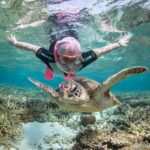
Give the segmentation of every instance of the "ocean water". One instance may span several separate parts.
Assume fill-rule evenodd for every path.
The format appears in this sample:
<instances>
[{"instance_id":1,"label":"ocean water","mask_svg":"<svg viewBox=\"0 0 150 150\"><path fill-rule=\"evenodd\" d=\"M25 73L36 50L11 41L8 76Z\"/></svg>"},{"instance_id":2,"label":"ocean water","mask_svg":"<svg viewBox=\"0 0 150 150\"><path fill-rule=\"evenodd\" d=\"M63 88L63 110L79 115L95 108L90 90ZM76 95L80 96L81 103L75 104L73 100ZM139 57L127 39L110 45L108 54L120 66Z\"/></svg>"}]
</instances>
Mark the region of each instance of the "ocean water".
<instances>
[{"instance_id":1,"label":"ocean water","mask_svg":"<svg viewBox=\"0 0 150 150\"><path fill-rule=\"evenodd\" d=\"M9 106L13 102L12 110L19 110L20 112L19 106L24 110L27 106L18 105L19 99L24 101L38 98L42 101L48 101L48 95L36 88L27 78L32 77L53 87L57 87L64 79L61 75L55 75L54 80L50 81L45 80L43 76L46 66L31 52L17 48L9 44L8 38L12 33L20 41L27 42L47 48L49 47L49 38L48 29L55 29L55 25L49 23L52 20L46 21L47 17L60 11L85 10L90 14L88 18L84 18L79 24L77 30L83 51L87 51L95 48L104 46L117 41L122 34L126 33L132 36L127 46L101 56L98 60L79 72L76 76L83 76L101 82L121 70L129 67L138 66L144 66L150 69L150 0L63 0L36 0L38 1L32 0L1 0L0 3L0 65L0 104L2 108L0 107L1 114L0 121L0 131L6 122L2 117L3 113L11 116L12 113ZM47 110L43 111L41 116L38 108L34 109L38 112L38 116L35 117L31 112L33 118L31 119L29 114L24 114L24 118L21 124L24 131L20 145L15 143L7 142L9 136L4 139L1 130L0 135L0 149L3 149L5 146L9 149L17 147L22 150L38 149L42 149L46 150L51 149L72 149L73 143L69 137L74 138L79 130L81 130L78 124L80 114L77 113L69 115L64 115L67 121L65 122L58 114L63 112L54 113L55 119L52 119L48 114ZM147 116L150 110L149 108L150 94L150 71L148 70L147 72L133 76L123 80L112 87L111 90L115 94L122 93L119 95L123 100L145 100L149 103L143 107L147 107ZM10 126L15 126L18 130L18 122L10 122ZM3 112L4 100L7 100L7 106L5 112ZM107 22L110 26L105 29L102 25L103 22ZM149 138L147 144L144 148L150 149ZM104 123L106 119L100 117L100 120ZM150 135L150 131L148 127L147 131L147 135ZM137 149L136 145L135 147L131 147L131 149ZM80 147L74 148L76 150L82 148ZM103 150L108 149L102 146ZM12 141L16 138L11 137ZM66 142L71 143L69 146ZM99 114L95 116L99 118ZM42 117L42 121L38 118ZM111 149L111 145L107 147ZM15 116L18 113L14 113ZM40 122L46 122L45 124ZM108 120L107 113L106 117Z\"/></svg>"},{"instance_id":2,"label":"ocean water","mask_svg":"<svg viewBox=\"0 0 150 150\"><path fill-rule=\"evenodd\" d=\"M78 8L80 9L87 8L94 18L95 24L91 21L82 28L88 32L80 34L82 50L85 51L89 50L93 48L100 47L104 46L112 42L116 41L120 34L101 30L100 24L103 18L109 22L115 27L119 30L129 31L133 36L129 43L127 47L119 49L108 54L106 54L99 58L96 62L84 69L77 74L80 76L84 76L89 77L101 82L108 77L124 68L131 67L139 65L143 66L150 67L150 63L149 59L150 55L149 50L150 46L149 37L150 33L149 26L150 28L149 19L149 3L144 1L135 2L131 1L126 1L126 3L121 1L117 1L112 4L106 1L95 3L91 1L85 3L89 3L86 7L83 1L82 3L78 2L68 1L57 4L50 4L53 2L44 2L39 4L35 4L39 6L34 6L34 1L27 1L20 3L18 7L14 5L16 2L10 1L6 2L1 0L1 12L0 47L0 53L1 57L0 64L0 71L1 83L15 84L15 85L31 87L29 86L33 86L28 82L27 77L30 76L40 80L44 81L43 77L43 73L45 69L45 65L39 60L32 53L18 49L9 44L7 38L11 34L15 34L18 40L28 42L49 48L48 35L46 30L45 23L39 26L33 27L19 28L20 23L17 28L17 23L19 19L26 20L22 23L30 24L33 22L30 18L33 17L37 21L43 19L39 14L28 15L30 16L29 20L25 18L28 13L26 13L32 10L30 2L33 6L32 7L41 7L41 11L49 11L48 13L55 11L58 9L66 9L66 7L72 7L69 9ZM149 72L129 78L114 86L114 90L150 90L149 77L150 76ZM63 80L62 76L56 75L54 81L47 82L53 86L57 86L59 82ZM134 10L134 6L136 10L138 7L145 10L145 15L142 16L142 10L138 10L137 14L130 14ZM22 6L25 10L21 10ZM127 11L127 6L130 11ZM44 5L48 4L47 7ZM105 18L102 16L106 16ZM115 16L111 18L111 16ZM117 23L119 27L117 27ZM17 7L18 9L14 8ZM125 13L127 16L126 18Z\"/></svg>"}]
</instances>

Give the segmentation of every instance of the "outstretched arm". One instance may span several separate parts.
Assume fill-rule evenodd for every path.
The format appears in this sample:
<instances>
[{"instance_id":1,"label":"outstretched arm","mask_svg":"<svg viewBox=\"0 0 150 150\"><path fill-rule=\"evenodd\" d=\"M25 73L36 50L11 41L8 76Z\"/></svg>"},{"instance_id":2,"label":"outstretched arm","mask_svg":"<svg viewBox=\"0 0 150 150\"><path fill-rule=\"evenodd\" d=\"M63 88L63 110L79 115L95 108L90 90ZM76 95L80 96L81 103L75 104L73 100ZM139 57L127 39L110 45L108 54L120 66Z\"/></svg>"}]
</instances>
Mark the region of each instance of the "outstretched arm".
<instances>
[{"instance_id":1,"label":"outstretched arm","mask_svg":"<svg viewBox=\"0 0 150 150\"><path fill-rule=\"evenodd\" d=\"M116 49L116 48L123 47L127 46L128 43L131 37L132 36L126 35L124 35L124 36L120 38L118 42L114 43L111 44L101 48L97 48L93 50L96 54L97 56L98 57L105 53L107 53Z\"/></svg>"},{"instance_id":2,"label":"outstretched arm","mask_svg":"<svg viewBox=\"0 0 150 150\"><path fill-rule=\"evenodd\" d=\"M12 35L8 37L8 41L13 45L20 48L30 51L34 52L35 54L39 48L42 48L40 46L34 45L29 43L17 41L16 37Z\"/></svg>"}]
</instances>

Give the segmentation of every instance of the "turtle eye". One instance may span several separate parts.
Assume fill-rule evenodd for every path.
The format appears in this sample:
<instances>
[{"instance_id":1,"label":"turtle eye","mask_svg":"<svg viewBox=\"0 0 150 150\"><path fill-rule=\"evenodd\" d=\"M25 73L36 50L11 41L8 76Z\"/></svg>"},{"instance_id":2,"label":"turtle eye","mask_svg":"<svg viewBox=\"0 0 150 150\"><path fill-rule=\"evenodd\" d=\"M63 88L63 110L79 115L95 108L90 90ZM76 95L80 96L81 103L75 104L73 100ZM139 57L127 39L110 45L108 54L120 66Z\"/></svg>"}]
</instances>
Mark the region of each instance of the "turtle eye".
<instances>
[{"instance_id":1,"label":"turtle eye","mask_svg":"<svg viewBox=\"0 0 150 150\"><path fill-rule=\"evenodd\" d=\"M73 84L71 88L71 92L72 92L76 91L77 87L77 85Z\"/></svg>"},{"instance_id":2,"label":"turtle eye","mask_svg":"<svg viewBox=\"0 0 150 150\"><path fill-rule=\"evenodd\" d=\"M62 84L59 84L59 88L62 88L64 85L64 83L60 83Z\"/></svg>"}]
</instances>

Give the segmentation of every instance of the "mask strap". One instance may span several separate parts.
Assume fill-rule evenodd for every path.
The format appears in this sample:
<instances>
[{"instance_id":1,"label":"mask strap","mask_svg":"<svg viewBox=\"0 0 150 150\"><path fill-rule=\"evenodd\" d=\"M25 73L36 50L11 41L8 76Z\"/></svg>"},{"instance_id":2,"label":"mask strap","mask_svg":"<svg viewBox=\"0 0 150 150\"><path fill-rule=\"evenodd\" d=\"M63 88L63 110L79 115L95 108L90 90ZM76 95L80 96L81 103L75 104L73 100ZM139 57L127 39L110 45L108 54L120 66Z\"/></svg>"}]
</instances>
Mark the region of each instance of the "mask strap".
<instances>
[{"instance_id":1,"label":"mask strap","mask_svg":"<svg viewBox=\"0 0 150 150\"><path fill-rule=\"evenodd\" d=\"M58 48L58 44L57 41L54 47L54 56L56 63L56 64L61 71L67 73L68 74L68 72L67 72L58 64L61 64L59 60L59 58L57 54Z\"/></svg>"},{"instance_id":2,"label":"mask strap","mask_svg":"<svg viewBox=\"0 0 150 150\"><path fill-rule=\"evenodd\" d=\"M59 57L57 55L58 47L58 43L56 41L54 48L54 57L56 62L60 61L59 60Z\"/></svg>"}]
</instances>

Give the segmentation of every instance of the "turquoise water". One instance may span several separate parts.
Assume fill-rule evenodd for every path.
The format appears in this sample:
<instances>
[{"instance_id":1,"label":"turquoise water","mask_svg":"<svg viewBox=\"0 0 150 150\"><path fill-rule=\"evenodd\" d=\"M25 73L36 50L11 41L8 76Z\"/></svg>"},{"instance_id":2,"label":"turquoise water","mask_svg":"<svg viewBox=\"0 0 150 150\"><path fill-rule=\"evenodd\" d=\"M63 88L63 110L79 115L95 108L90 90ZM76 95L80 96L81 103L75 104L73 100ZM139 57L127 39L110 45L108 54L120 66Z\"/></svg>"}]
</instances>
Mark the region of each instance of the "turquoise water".
<instances>
[{"instance_id":1,"label":"turquoise water","mask_svg":"<svg viewBox=\"0 0 150 150\"><path fill-rule=\"evenodd\" d=\"M95 4L89 1L89 6L80 5L77 2L74 8L80 6L81 8L88 7L89 11L93 16L96 23L93 25L92 21L87 24L82 24L86 26L82 28L87 31L87 34L83 33L79 33L81 41L82 50L85 51L98 47L104 46L114 41L119 37L119 33L115 33L104 31L100 28L99 24L102 19L101 14L105 15L109 22L111 22L116 26L120 26L120 29L123 30L129 31L133 36L129 43L127 47L119 49L113 52L106 54L101 57L94 63L78 73L77 76L83 76L94 79L101 82L108 77L120 70L129 67L140 65L150 68L150 26L149 20L146 12L142 19L134 14L128 14L125 9L128 7L134 11L133 7L138 8L136 7L142 6L142 0L141 3L130 4L129 6L121 4L121 1L118 1L118 5L114 2L115 7L110 3L108 8L104 2L95 3ZM44 81L43 74L46 66L31 53L26 51L24 51L14 47L8 43L7 38L11 33L15 34L18 40L28 42L48 48L49 45L46 30L46 24L34 27L30 27L19 29L14 29L18 26L15 23L17 19L19 20L22 16L17 16L21 10L19 9L13 10L14 8L10 6L10 10L15 11L15 15L12 16L7 7L4 7L7 3L5 5L3 0L2 3L1 10L3 10L1 19L6 21L2 24L1 22L1 26L0 33L1 31L0 41L0 57L1 55L0 64L0 82L5 83L27 87L33 87L26 78L30 76L47 83L55 87L63 80L63 76L56 75L53 81ZM129 91L136 90L150 90L150 72L148 72L126 79L122 81L113 87L113 90ZM46 7L49 11L49 13L55 11L59 9L66 9L68 3L68 7L72 5L73 1L66 2L58 4L52 4L49 2L44 2L50 4ZM143 6L147 6L147 10L145 7L144 11L148 11L149 5L143 0ZM29 5L26 1L25 9L29 9ZM93 39L94 36L100 40ZM36 20L40 20L39 15ZM107 9L102 11L101 13L102 9L100 8ZM117 14L112 11L116 10ZM45 8L44 7L41 3L41 7ZM109 17L114 16L114 19ZM107 14L111 12L110 16ZM29 23L33 21L30 19ZM89 38L85 39L87 35ZM26 12L22 12L23 15ZM136 13L140 13L141 9L140 11ZM125 20L125 15L127 16ZM23 7L20 3L21 7ZM121 5L119 8L119 4ZM122 15L122 17L118 18ZM103 5L105 6L98 6Z\"/></svg>"},{"instance_id":2,"label":"turquoise water","mask_svg":"<svg viewBox=\"0 0 150 150\"><path fill-rule=\"evenodd\" d=\"M105 149L116 150L121 149L136 150L138 149L143 150L150 149L150 126L150 61L150 0L58 0L0 0L0 91L0 150L8 149L16 147L20 150L44 150L53 149L51 150ZM74 22L77 26L76 30L78 34L81 45L83 51L87 51L95 48L104 46L117 41L122 33L122 31L132 35L127 47L120 48L110 53L103 55L96 61L81 71L77 73L77 76L83 76L101 82L121 70L129 67L138 66L144 66L149 68L147 72L133 76L123 80L112 87L111 90L123 104L113 109L109 109L100 113L92 113L96 118L96 123L91 126L83 127L81 118L84 113L69 112L60 109L52 103L49 96L29 82L27 78L31 77L55 87L65 79L61 76L56 74L54 80L50 81L45 80L43 76L46 66L31 52L17 48L9 44L7 39L12 33L20 41L27 42L47 48L49 47L49 38L48 29L55 29L56 25L52 24L51 20L47 21L47 17L60 11L69 11L73 9L83 10L87 12L87 16L82 18L81 22ZM110 25L109 28L105 28L101 25L105 21ZM96 131L100 131L99 135L95 135ZM37 24L42 21L44 23ZM88 137L92 136L92 140Z\"/></svg>"}]
</instances>

